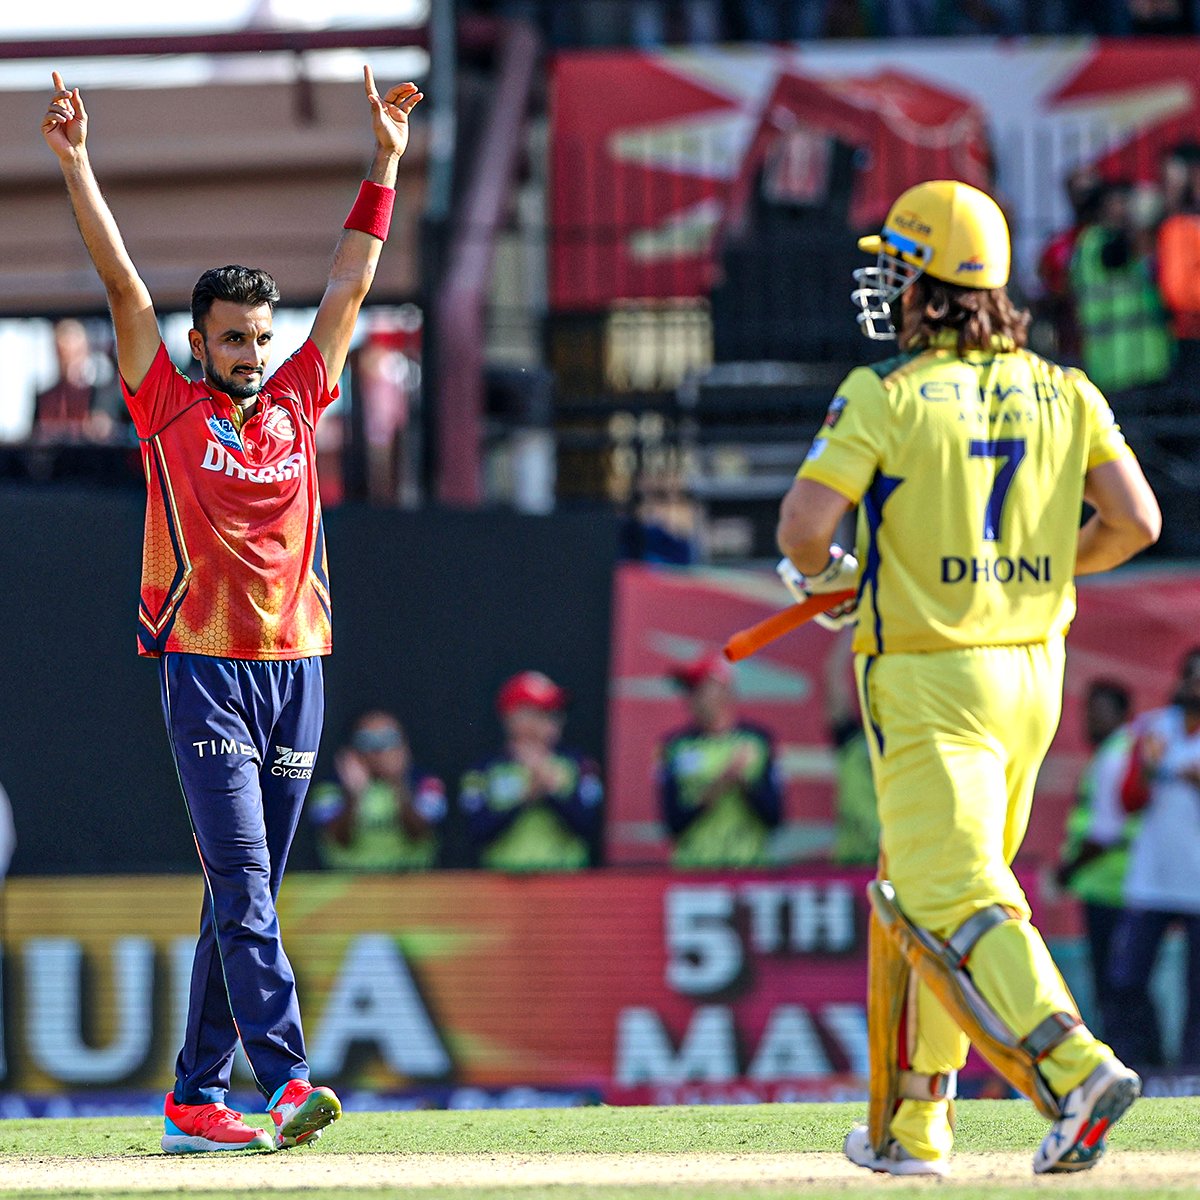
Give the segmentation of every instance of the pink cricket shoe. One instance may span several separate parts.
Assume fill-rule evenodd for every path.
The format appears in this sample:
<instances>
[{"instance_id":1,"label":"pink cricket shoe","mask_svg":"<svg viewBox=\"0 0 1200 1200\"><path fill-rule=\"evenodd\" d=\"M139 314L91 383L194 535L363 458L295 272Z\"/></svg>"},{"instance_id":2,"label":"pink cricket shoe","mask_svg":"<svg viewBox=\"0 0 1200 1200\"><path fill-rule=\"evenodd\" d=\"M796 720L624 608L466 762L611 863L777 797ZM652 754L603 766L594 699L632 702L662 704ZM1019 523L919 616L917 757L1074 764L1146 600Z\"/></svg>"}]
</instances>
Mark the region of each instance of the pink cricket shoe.
<instances>
[{"instance_id":1,"label":"pink cricket shoe","mask_svg":"<svg viewBox=\"0 0 1200 1200\"><path fill-rule=\"evenodd\" d=\"M341 1116L341 1105L335 1093L329 1087L313 1087L306 1079L292 1079L280 1088L270 1100L267 1110L275 1124L275 1147L279 1149L290 1148L318 1138L323 1129Z\"/></svg>"},{"instance_id":2,"label":"pink cricket shoe","mask_svg":"<svg viewBox=\"0 0 1200 1200\"><path fill-rule=\"evenodd\" d=\"M244 1124L241 1114L220 1103L197 1105L180 1105L175 1102L171 1092L165 1096L164 1119L164 1135L161 1141L162 1150L167 1153L186 1153L270 1150L274 1149L269 1132Z\"/></svg>"}]
</instances>

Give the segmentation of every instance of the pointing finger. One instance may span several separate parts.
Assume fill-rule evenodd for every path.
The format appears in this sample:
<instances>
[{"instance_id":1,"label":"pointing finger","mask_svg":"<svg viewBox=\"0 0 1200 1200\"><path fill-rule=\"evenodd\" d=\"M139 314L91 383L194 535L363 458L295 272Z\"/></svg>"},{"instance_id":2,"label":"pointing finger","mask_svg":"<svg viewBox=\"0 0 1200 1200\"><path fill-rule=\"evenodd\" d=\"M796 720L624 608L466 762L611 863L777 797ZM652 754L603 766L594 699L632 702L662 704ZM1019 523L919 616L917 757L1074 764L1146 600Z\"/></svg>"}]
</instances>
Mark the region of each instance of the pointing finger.
<instances>
[{"instance_id":1,"label":"pointing finger","mask_svg":"<svg viewBox=\"0 0 1200 1200\"><path fill-rule=\"evenodd\" d=\"M376 96L377 92L372 71L369 64L364 64L364 79L367 96Z\"/></svg>"},{"instance_id":2,"label":"pointing finger","mask_svg":"<svg viewBox=\"0 0 1200 1200\"><path fill-rule=\"evenodd\" d=\"M56 70L52 72L52 79L54 87L58 91L62 91L66 90L62 75Z\"/></svg>"}]
</instances>

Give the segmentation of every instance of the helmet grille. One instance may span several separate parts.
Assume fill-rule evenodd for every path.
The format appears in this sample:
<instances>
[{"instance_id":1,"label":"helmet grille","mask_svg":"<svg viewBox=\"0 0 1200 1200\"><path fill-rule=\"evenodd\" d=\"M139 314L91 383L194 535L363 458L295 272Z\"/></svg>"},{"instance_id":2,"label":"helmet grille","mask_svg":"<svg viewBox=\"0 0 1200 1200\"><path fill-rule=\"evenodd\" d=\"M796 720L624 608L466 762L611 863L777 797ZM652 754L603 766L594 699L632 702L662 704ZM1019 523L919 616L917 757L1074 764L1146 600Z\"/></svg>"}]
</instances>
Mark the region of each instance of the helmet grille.
<instances>
[{"instance_id":1,"label":"helmet grille","mask_svg":"<svg viewBox=\"0 0 1200 1200\"><path fill-rule=\"evenodd\" d=\"M875 266L854 270L853 277L858 286L851 292L851 301L861 309L856 318L862 332L871 340L893 340L897 335L892 319L892 306L899 297L923 272L923 268L913 265L881 248Z\"/></svg>"}]
</instances>

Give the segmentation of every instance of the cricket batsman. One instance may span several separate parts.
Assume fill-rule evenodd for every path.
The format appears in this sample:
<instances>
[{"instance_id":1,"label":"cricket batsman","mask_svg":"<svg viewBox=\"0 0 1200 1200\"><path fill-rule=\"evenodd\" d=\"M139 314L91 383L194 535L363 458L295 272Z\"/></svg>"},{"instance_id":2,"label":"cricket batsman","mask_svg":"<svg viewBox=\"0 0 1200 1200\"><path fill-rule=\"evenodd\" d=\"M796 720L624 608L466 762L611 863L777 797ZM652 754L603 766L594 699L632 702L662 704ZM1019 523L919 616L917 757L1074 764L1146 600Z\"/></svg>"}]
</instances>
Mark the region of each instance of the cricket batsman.
<instances>
[{"instance_id":1,"label":"cricket batsman","mask_svg":"<svg viewBox=\"0 0 1200 1200\"><path fill-rule=\"evenodd\" d=\"M315 422L335 397L358 311L370 287L392 214L397 165L408 144L409 115L422 96L413 83L400 84L380 98L368 66L363 78L376 141L374 158L336 249L326 289L306 343L268 378L273 310L280 294L267 272L238 265L207 270L193 289L190 349L203 368L203 379L192 383L175 369L162 342L150 295L139 277L93 174L87 150L88 117L79 89L67 90L59 73L41 131L59 161L74 215L111 307L123 392L140 442L148 493L138 627L139 653L158 660L164 717L206 888L174 1091L166 1096L163 1150L169 1153L289 1148L316 1137L342 1110L332 1089L310 1085L294 975L281 941L275 903L317 752L324 712L321 658L331 650L330 599L314 443ZM250 1126L224 1104L239 1040L273 1123L273 1135Z\"/></svg>"},{"instance_id":2,"label":"cricket batsman","mask_svg":"<svg viewBox=\"0 0 1200 1200\"><path fill-rule=\"evenodd\" d=\"M894 202L881 233L858 243L876 265L856 272L858 320L870 338L898 337L900 355L853 371L842 384L782 506L778 530L784 572L801 595L857 589L855 598L830 611L833 624L856 621L856 670L883 830L880 876L870 887L868 1023L871 1071L868 1125L849 1132L844 1151L854 1164L894 1175L946 1175L952 1143L954 1082L971 1040L998 1071L1053 1123L1032 1163L1036 1174L1092 1167L1104 1153L1108 1131L1140 1094L1140 1079L1088 1031L1030 916L1030 907L1010 867L1027 827L1036 775L1060 719L1066 632L1075 611L1073 577L1114 568L1158 538L1159 507L1102 394L1080 371L1063 369L1024 349L1029 318L1007 295L1011 245L1005 219L990 196L961 182L942 180L915 185ZM857 505L856 552L845 552L831 541L842 516ZM1082 501L1096 510L1081 526Z\"/></svg>"}]
</instances>

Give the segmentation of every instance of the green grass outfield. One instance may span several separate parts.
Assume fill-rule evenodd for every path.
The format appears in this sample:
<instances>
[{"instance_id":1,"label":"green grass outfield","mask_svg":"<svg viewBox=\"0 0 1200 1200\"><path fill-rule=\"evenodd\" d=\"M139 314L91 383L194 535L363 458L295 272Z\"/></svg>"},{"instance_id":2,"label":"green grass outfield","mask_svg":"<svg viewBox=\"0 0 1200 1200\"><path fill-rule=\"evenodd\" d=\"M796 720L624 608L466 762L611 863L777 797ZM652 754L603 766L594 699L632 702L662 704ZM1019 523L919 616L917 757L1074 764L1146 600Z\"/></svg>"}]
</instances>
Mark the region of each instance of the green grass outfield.
<instances>
[{"instance_id":1,"label":"green grass outfield","mask_svg":"<svg viewBox=\"0 0 1200 1200\"><path fill-rule=\"evenodd\" d=\"M23 1196L155 1200L168 1196L196 1200L294 1192L306 1198L403 1195L424 1200L705 1200L743 1200L747 1197L855 1200L888 1191L936 1188L939 1197L985 1196L992 1200L1045 1196L1047 1187L1084 1194L1145 1197L1200 1195L1200 1098L1144 1100L1132 1109L1110 1140L1110 1161L1085 1175L1019 1182L894 1180L828 1165L820 1182L759 1181L707 1182L646 1184L583 1182L550 1186L505 1184L511 1155L530 1160L566 1155L586 1165L587 1156L674 1156L689 1163L705 1155L829 1155L839 1153L846 1128L865 1115L862 1104L763 1105L722 1107L622 1108L348 1114L316 1145L277 1155L180 1156L164 1169L158 1148L162 1120L145 1118L0 1121L0 1198ZM494 1186L359 1186L351 1175L334 1184L330 1176L344 1156L389 1156L410 1163L416 1156L463 1156L483 1161L500 1154ZM958 1106L958 1155L1019 1155L1027 1162L1047 1126L1027 1103L1007 1101L965 1101ZM1116 1168L1122 1153L1144 1151L1165 1163L1182 1153L1179 1176L1118 1183ZM40 1160L72 1172L68 1186L24 1182L22 1190L5 1190L14 1168L38 1170ZM245 1170L248 1186L204 1187L205 1170L219 1157L223 1172ZM151 1166L179 1173L169 1190L146 1190L159 1176L138 1179ZM295 1170L311 1168L311 1183L270 1179L270 1173ZM1012 1160L998 1157L1010 1173Z\"/></svg>"}]
</instances>

